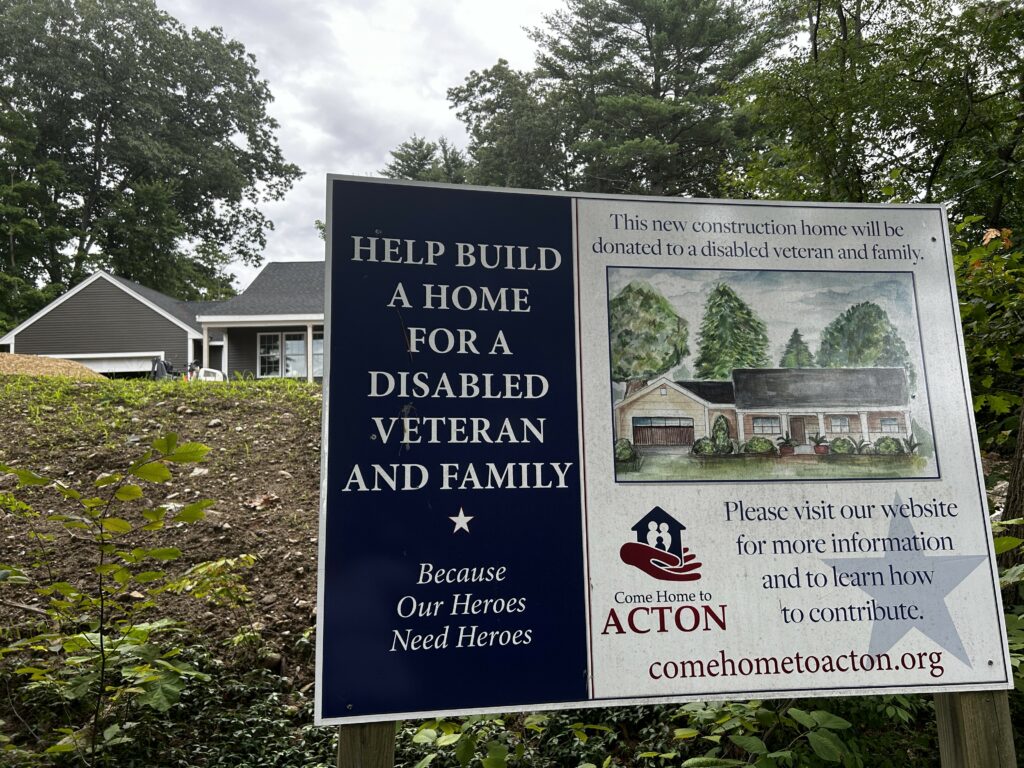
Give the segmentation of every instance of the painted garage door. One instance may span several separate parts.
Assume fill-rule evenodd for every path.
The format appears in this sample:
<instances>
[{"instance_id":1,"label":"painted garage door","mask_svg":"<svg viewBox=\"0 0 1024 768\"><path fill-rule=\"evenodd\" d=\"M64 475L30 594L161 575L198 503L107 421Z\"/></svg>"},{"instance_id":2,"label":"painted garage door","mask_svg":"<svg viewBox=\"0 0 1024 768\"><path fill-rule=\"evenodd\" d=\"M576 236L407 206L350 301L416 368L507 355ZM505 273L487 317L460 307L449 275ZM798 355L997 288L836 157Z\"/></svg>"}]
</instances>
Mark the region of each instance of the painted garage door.
<instances>
[{"instance_id":1,"label":"painted garage door","mask_svg":"<svg viewBox=\"0 0 1024 768\"><path fill-rule=\"evenodd\" d=\"M656 417L633 417L632 422L634 444L640 446L646 445L650 446L671 445L688 446L694 443L694 420L690 418Z\"/></svg>"}]
</instances>

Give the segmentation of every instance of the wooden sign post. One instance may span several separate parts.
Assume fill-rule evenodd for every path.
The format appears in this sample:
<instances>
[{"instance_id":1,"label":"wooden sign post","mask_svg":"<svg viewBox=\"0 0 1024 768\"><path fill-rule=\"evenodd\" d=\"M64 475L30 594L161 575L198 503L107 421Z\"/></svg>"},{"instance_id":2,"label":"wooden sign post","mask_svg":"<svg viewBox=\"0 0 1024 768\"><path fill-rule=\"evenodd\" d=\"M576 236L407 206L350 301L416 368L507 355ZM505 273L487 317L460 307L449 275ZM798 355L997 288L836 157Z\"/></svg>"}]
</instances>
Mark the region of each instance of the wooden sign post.
<instances>
[{"instance_id":1,"label":"wooden sign post","mask_svg":"<svg viewBox=\"0 0 1024 768\"><path fill-rule=\"evenodd\" d=\"M344 725L339 728L339 739L337 761L338 768L394 768L394 757L396 722L376 722L351 725Z\"/></svg>"},{"instance_id":2,"label":"wooden sign post","mask_svg":"<svg viewBox=\"0 0 1024 768\"><path fill-rule=\"evenodd\" d=\"M936 694L934 698L939 736L941 763L942 768L1017 768L1012 726L1009 710L1007 691L982 691L975 692Z\"/></svg>"}]
</instances>

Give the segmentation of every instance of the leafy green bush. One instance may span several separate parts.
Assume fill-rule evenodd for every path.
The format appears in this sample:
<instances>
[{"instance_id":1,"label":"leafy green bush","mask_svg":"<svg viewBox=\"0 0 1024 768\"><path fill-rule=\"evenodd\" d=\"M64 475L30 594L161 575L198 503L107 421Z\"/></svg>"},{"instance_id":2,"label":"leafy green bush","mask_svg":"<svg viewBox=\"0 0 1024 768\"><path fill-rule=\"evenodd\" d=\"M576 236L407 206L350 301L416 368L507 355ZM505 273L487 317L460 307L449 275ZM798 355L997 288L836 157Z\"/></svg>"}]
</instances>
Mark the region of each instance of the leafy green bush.
<instances>
[{"instance_id":1,"label":"leafy green bush","mask_svg":"<svg viewBox=\"0 0 1024 768\"><path fill-rule=\"evenodd\" d=\"M711 437L714 453L717 455L727 455L733 453L733 444L729 434L729 425L728 421L724 415L718 415L713 423Z\"/></svg>"},{"instance_id":2,"label":"leafy green bush","mask_svg":"<svg viewBox=\"0 0 1024 768\"><path fill-rule=\"evenodd\" d=\"M830 444L831 452L837 454L852 454L857 452L853 441L846 437L836 437L838 438L833 438Z\"/></svg>"},{"instance_id":3,"label":"leafy green bush","mask_svg":"<svg viewBox=\"0 0 1024 768\"><path fill-rule=\"evenodd\" d=\"M625 462L631 461L635 459L637 455L637 450L631 441L626 438L620 438L614 442L614 456L616 461Z\"/></svg>"},{"instance_id":4,"label":"leafy green bush","mask_svg":"<svg viewBox=\"0 0 1024 768\"><path fill-rule=\"evenodd\" d=\"M699 456L712 456L716 453L714 444L710 438L706 436L700 438L695 441L691 449L692 454Z\"/></svg>"},{"instance_id":5,"label":"leafy green bush","mask_svg":"<svg viewBox=\"0 0 1024 768\"><path fill-rule=\"evenodd\" d=\"M889 436L882 436L877 439L874 445L874 449L877 454L886 455L894 455L903 453L903 447L900 441L896 438Z\"/></svg>"},{"instance_id":6,"label":"leafy green bush","mask_svg":"<svg viewBox=\"0 0 1024 768\"><path fill-rule=\"evenodd\" d=\"M761 436L754 436L742 446L742 453L761 454L774 454L776 450L774 443L768 438Z\"/></svg>"}]
</instances>

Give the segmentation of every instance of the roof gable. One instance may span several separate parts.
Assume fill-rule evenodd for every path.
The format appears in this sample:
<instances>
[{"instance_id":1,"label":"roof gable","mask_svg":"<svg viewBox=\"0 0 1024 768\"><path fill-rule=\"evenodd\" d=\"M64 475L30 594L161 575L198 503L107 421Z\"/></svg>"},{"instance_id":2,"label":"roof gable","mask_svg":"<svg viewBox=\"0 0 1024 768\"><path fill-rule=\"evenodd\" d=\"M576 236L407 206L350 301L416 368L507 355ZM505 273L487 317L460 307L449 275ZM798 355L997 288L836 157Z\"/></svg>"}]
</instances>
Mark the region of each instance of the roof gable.
<instances>
[{"instance_id":1,"label":"roof gable","mask_svg":"<svg viewBox=\"0 0 1024 768\"><path fill-rule=\"evenodd\" d=\"M193 314L191 323L186 319L188 310L184 307L184 303L127 279L115 277L104 271L99 270L82 282L44 307L39 311L0 338L0 343L10 343L21 332L99 280L104 280L182 329L192 338L198 338L200 333Z\"/></svg>"}]
</instances>

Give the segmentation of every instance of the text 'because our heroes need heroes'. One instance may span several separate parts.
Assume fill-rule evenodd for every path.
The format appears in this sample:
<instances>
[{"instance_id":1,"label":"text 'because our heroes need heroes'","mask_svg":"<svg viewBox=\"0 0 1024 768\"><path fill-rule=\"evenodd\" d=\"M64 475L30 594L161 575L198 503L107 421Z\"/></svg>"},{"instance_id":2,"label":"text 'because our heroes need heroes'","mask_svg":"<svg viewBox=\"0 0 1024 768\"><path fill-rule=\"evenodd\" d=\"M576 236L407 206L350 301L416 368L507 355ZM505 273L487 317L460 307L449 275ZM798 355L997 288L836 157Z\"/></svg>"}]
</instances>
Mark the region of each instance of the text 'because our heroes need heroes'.
<instances>
[{"instance_id":1,"label":"text 'because our heroes need heroes'","mask_svg":"<svg viewBox=\"0 0 1024 768\"><path fill-rule=\"evenodd\" d=\"M381 445L394 444L404 451L418 446L543 444L550 425L546 416L507 416L491 412L503 402L539 401L549 396L554 386L546 371L513 371L518 343L532 330L527 320L534 311L531 290L536 290L542 277L565 268L561 252L555 247L418 240L352 235L348 262L354 268L393 268L398 277L377 305L383 313L406 312L411 318L438 317L437 323L403 322L405 352L413 362L419 354L459 361L471 358L493 362L494 371L430 370L367 368L364 397L383 412L370 416L369 439ZM430 487L444 491L538 489L568 489L574 461L482 461L470 462L407 462L353 464L341 488L342 492L415 491ZM439 267L466 270L466 275L496 271L531 276L530 285L486 285L470 282L416 279ZM430 413L430 409L451 400L487 403L487 411L473 416ZM483 313L502 318L501 327L484 332L472 322ZM455 325L447 320L457 315Z\"/></svg>"}]
</instances>

